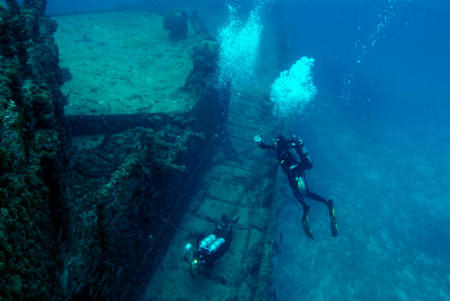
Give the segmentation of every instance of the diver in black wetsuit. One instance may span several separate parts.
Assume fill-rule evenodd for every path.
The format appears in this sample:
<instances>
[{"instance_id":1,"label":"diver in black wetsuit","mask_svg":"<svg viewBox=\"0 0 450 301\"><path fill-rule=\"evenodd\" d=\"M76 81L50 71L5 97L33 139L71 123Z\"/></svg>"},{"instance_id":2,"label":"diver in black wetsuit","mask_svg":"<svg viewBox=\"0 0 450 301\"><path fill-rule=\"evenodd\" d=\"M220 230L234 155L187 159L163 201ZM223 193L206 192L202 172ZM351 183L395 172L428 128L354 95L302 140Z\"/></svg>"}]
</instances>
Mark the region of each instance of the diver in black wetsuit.
<instances>
[{"instance_id":1,"label":"diver in black wetsuit","mask_svg":"<svg viewBox=\"0 0 450 301\"><path fill-rule=\"evenodd\" d=\"M239 218L232 221L228 219L225 215L222 215L220 225L219 223L213 233L206 236L199 240L197 244L197 250L193 254L191 262L190 271L192 276L196 275L202 267L208 268L212 268L219 260L229 248L232 237L232 229L234 225L238 222Z\"/></svg>"},{"instance_id":2,"label":"diver in black wetsuit","mask_svg":"<svg viewBox=\"0 0 450 301\"><path fill-rule=\"evenodd\" d=\"M309 238L313 239L313 235L308 222L308 218L310 207L305 201L305 197L318 201L326 205L329 211L331 232L332 236L336 237L338 234L334 207L332 199L326 199L315 193L309 191L305 176L305 170L312 169L312 163L308 152L304 144L303 140L293 135L291 139L286 139L283 135L278 135L274 138L272 144L267 144L263 143L261 138L258 134L254 139L258 146L263 149L268 149L275 152L277 160L286 174L294 195L301 204L303 208L302 224L305 233Z\"/></svg>"}]
</instances>

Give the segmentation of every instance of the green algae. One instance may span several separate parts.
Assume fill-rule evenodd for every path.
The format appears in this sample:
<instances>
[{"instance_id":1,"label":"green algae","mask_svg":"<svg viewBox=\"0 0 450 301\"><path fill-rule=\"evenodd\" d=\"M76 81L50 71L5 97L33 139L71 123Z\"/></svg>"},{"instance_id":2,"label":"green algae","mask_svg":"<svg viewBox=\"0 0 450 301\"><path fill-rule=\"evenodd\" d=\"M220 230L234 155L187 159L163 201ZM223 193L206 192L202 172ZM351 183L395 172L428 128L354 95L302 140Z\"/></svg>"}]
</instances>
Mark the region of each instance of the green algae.
<instances>
[{"instance_id":1,"label":"green algae","mask_svg":"<svg viewBox=\"0 0 450 301\"><path fill-rule=\"evenodd\" d=\"M0 157L0 273L0 300L66 300L74 298L111 298L115 296L125 296L139 285L143 277L147 277L165 250L165 237L169 237L187 200L182 194L184 190L172 189L185 184L192 170L199 167L197 160L207 142L207 136L192 129L201 109L185 115L174 114L164 119L156 116L153 129L136 129L123 133L106 135L105 139L95 150L79 151L72 149L71 158L67 157L66 132L62 107L66 101L61 92L62 79L58 63L58 50L52 36L57 24L43 15L45 1L25 1L20 5L15 1L7 1L8 9L0 8ZM212 66L205 65L206 61L215 56L216 48L213 43L195 52L194 74L189 84L194 92L187 95L195 100L202 97L204 92L212 90L211 80L203 80L202 75L212 75ZM210 135L214 132L215 125L205 123ZM195 106L209 105L205 98ZM181 54L186 59L187 50ZM148 265L140 267L143 261Z\"/></svg>"},{"instance_id":2,"label":"green algae","mask_svg":"<svg viewBox=\"0 0 450 301\"><path fill-rule=\"evenodd\" d=\"M46 1L24 1L21 5L14 1L7 1L7 7L0 8L0 114L1 120L0 129L0 269L2 276L0 280L0 298L6 300L50 299L50 295L59 296L53 277L56 269L54 254L56 247L53 241L54 232L49 192L54 189L43 181L47 174L42 160L47 156L40 149L47 148L57 152L60 147L49 146L50 142L36 141L35 136L41 135L42 115L46 104L51 106L62 100L57 97L60 86L52 79L58 67L55 63L54 52L44 50L55 48L52 38L37 29L47 27L46 17L42 15ZM55 123L48 126L48 130L56 133L60 130ZM55 163L60 159L53 155ZM59 119L55 113L53 119ZM39 105L32 104L37 100ZM43 50L39 54L36 49ZM56 92L47 93L52 90Z\"/></svg>"}]
</instances>

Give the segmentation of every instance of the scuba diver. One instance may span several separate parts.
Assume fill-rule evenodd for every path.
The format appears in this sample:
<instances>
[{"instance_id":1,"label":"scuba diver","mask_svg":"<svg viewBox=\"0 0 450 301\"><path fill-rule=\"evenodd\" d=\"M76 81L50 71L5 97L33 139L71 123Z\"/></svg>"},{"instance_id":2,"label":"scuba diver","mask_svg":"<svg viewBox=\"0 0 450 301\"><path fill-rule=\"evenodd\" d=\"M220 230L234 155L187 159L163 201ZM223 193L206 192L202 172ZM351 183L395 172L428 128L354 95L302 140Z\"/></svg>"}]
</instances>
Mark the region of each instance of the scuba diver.
<instances>
[{"instance_id":1,"label":"scuba diver","mask_svg":"<svg viewBox=\"0 0 450 301\"><path fill-rule=\"evenodd\" d=\"M305 197L322 203L326 205L329 211L331 233L334 238L338 235L336 218L332 199L327 199L315 193L309 191L305 176L305 170L312 169L312 162L302 139L293 135L291 139L287 139L282 135L279 134L273 138L273 144L267 144L263 143L261 137L258 135L254 137L255 142L260 148L274 151L278 162L287 176L294 195L302 206L303 210L302 223L305 234L312 239L314 238L308 222L310 207L305 201Z\"/></svg>"},{"instance_id":2,"label":"scuba diver","mask_svg":"<svg viewBox=\"0 0 450 301\"><path fill-rule=\"evenodd\" d=\"M206 236L197 242L197 250L194 252L190 261L190 272L194 278L202 268L207 268L209 269L213 267L225 253L229 248L232 236L232 229L237 223L239 219L230 220L223 214L219 223L213 233ZM185 253L184 257L187 261L191 250L191 245L189 242L185 247Z\"/></svg>"}]
</instances>

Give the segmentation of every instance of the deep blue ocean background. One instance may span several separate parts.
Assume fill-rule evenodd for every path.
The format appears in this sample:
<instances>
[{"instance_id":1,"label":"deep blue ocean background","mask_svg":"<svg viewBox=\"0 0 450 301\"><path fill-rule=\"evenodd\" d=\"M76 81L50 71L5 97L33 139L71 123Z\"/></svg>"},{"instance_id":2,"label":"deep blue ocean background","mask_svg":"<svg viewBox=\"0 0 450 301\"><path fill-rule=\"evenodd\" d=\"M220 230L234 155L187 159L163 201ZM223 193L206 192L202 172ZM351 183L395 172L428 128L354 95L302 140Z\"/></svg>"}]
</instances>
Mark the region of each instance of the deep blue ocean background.
<instances>
[{"instance_id":1,"label":"deep blue ocean background","mask_svg":"<svg viewBox=\"0 0 450 301\"><path fill-rule=\"evenodd\" d=\"M281 215L279 229L281 250L275 259L275 284L278 300L449 300L450 284L450 221L449 212L450 186L448 182L450 163L449 89L450 45L449 3L441 1L345 1L333 5L331 1L293 1L279 10L280 18L288 21L286 27L291 40L288 67L300 54L316 58L315 82L320 92L314 103L291 130L305 137L316 165L309 175L312 190L335 198L341 236L335 241L328 237L326 210L319 204L314 204L310 217L312 230L318 233L314 243L301 236L300 212L300 208L288 191Z\"/></svg>"},{"instance_id":2,"label":"deep blue ocean background","mask_svg":"<svg viewBox=\"0 0 450 301\"><path fill-rule=\"evenodd\" d=\"M284 50L279 71L286 69L302 56L315 57L314 82L319 92L316 98L289 130L303 137L311 153L315 166L308 174L310 186L315 192L335 199L340 235L337 239L331 238L325 208L319 204L312 204L310 223L316 237L314 241L307 240L301 229L301 210L286 186L277 239L279 249L274 260L274 289L278 300L450 300L450 121L450 2L442 0L370 1L278 0L269 14L283 36ZM198 10L213 32L226 21L227 12L224 1L124 1L75 1L49 0L47 13L55 14L127 8L135 8L163 10L175 6ZM233 4L249 5L250 1L233 1Z\"/></svg>"}]
</instances>

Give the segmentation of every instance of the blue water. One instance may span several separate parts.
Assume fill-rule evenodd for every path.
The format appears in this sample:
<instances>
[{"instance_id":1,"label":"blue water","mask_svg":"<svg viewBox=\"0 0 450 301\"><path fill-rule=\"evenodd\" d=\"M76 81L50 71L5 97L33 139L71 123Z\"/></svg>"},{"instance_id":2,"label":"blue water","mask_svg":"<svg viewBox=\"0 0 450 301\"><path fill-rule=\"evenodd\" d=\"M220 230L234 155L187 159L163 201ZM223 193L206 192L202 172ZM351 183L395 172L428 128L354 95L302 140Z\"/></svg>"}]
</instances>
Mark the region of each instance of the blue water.
<instances>
[{"instance_id":1,"label":"blue water","mask_svg":"<svg viewBox=\"0 0 450 301\"><path fill-rule=\"evenodd\" d=\"M304 1L300 3L290 2L283 13L288 23L289 36L295 37L291 50L292 59L301 54L316 58L315 80L320 92L308 114L302 116L292 130L305 137L316 165L309 174L312 190L335 199L341 236L336 240L330 238L326 210L319 204L312 204L311 225L317 237L315 241L309 241L302 233L300 221L301 209L287 190L279 226L280 251L275 258L274 286L279 300L450 300L450 209L449 205L450 185L447 180L450 174L450 126L448 120L450 91L448 87L450 60L450 3L443 1L391 1L392 9L387 1L348 1L334 5L327 1ZM343 85L343 78L351 78L351 83ZM387 14L389 23L382 23ZM384 27L378 32L380 21Z\"/></svg>"},{"instance_id":2,"label":"blue water","mask_svg":"<svg viewBox=\"0 0 450 301\"><path fill-rule=\"evenodd\" d=\"M450 2L442 0L370 1L279 0L270 15L277 19L288 42L281 65L285 70L301 56L315 57L314 82L320 93L290 130L303 137L311 153L315 166L308 174L311 187L315 192L335 199L340 235L336 240L330 236L326 210L319 204L312 203L310 222L316 237L315 241L307 240L300 225L301 210L286 185L277 239L280 248L274 259L274 288L278 300L450 300L450 290L450 125L449 121L450 105ZM162 10L172 6L182 6L199 10L213 30L226 20L225 2L217 0L189 1L86 1L49 0L47 12L51 14L133 7ZM241 0L243 6L251 2Z\"/></svg>"}]
</instances>

